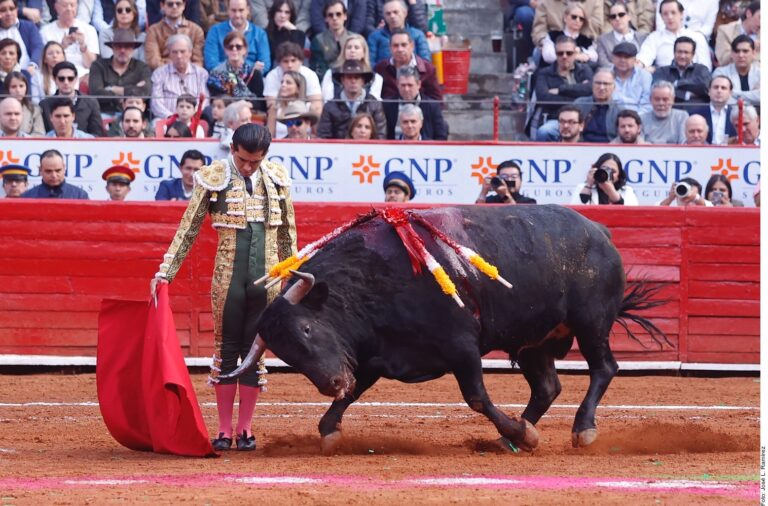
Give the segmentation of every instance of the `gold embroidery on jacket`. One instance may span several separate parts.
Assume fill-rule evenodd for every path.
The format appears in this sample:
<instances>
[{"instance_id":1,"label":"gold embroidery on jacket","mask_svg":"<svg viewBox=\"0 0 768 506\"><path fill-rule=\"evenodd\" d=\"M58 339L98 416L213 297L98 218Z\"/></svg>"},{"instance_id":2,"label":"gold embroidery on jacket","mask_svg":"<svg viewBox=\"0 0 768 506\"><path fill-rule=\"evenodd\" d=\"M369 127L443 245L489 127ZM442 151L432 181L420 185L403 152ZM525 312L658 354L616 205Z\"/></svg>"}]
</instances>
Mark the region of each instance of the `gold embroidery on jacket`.
<instances>
[{"instance_id":1,"label":"gold embroidery on jacket","mask_svg":"<svg viewBox=\"0 0 768 506\"><path fill-rule=\"evenodd\" d=\"M215 379L218 375L221 364L221 348L223 336L223 319L224 307L227 295L231 282L236 250L236 230L229 228L222 228L218 230L219 238L215 260L211 289L211 299L214 327L214 364L215 368L211 368L211 377Z\"/></svg>"}]
</instances>

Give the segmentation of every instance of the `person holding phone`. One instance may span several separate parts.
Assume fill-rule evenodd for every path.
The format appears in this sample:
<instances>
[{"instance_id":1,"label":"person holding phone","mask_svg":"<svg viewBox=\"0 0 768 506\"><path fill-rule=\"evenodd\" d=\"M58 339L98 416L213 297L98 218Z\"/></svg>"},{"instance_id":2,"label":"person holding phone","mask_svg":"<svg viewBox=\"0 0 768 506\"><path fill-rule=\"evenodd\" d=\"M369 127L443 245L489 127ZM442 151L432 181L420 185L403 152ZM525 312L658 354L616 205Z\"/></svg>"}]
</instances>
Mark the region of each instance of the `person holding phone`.
<instances>
[{"instance_id":1,"label":"person holding phone","mask_svg":"<svg viewBox=\"0 0 768 506\"><path fill-rule=\"evenodd\" d=\"M492 177L486 177L483 184L479 195L475 203L530 204L536 204L536 200L532 198L522 195L520 192L522 185L522 170L519 164L513 160L507 160L497 166L497 175ZM494 190L495 194L487 195L490 190Z\"/></svg>"},{"instance_id":2,"label":"person holding phone","mask_svg":"<svg viewBox=\"0 0 768 506\"><path fill-rule=\"evenodd\" d=\"M714 206L731 207L744 207L743 202L733 199L732 187L730 182L727 177L721 174L713 174L706 184L704 193L706 200L709 200Z\"/></svg>"},{"instance_id":3,"label":"person holding phone","mask_svg":"<svg viewBox=\"0 0 768 506\"><path fill-rule=\"evenodd\" d=\"M638 199L632 188L627 185L627 178L620 159L615 153L605 153L598 158L588 171L585 183L577 185L572 198L570 204L617 205L635 206L639 205Z\"/></svg>"},{"instance_id":4,"label":"person holding phone","mask_svg":"<svg viewBox=\"0 0 768 506\"><path fill-rule=\"evenodd\" d=\"M40 35L43 43L54 41L60 43L64 50L66 60L73 63L77 68L77 74L81 79L88 74L91 65L99 55L99 45L97 32L93 26L76 18L77 0L55 0L54 9L57 15L57 19L43 26L40 30Z\"/></svg>"}]
</instances>

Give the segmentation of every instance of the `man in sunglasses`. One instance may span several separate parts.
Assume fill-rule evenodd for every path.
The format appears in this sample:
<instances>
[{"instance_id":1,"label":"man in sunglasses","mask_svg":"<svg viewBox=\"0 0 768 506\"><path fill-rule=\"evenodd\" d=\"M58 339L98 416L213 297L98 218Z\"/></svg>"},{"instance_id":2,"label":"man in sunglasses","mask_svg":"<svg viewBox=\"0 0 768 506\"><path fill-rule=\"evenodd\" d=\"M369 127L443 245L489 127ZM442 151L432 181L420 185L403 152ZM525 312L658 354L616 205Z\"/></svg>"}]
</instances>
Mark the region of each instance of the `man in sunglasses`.
<instances>
[{"instance_id":1,"label":"man in sunglasses","mask_svg":"<svg viewBox=\"0 0 768 506\"><path fill-rule=\"evenodd\" d=\"M264 30L248 20L250 16L250 8L247 0L229 0L227 9L228 19L211 27L206 37L204 52L204 68L209 71L228 59L224 45L224 38L233 30L240 31L247 43L248 52L245 58L245 62L264 75L271 69L270 46L267 34Z\"/></svg>"},{"instance_id":2,"label":"man in sunglasses","mask_svg":"<svg viewBox=\"0 0 768 506\"><path fill-rule=\"evenodd\" d=\"M42 110L45 129L49 131L54 129L51 118L54 103L60 103L55 100L61 98L67 98L74 108L74 117L75 129L88 133L92 136L101 137L106 135L102 122L100 105L96 99L82 95L78 89L79 82L76 65L68 61L63 61L58 63L52 68L52 74L58 89L54 95L43 100L39 104Z\"/></svg>"},{"instance_id":3,"label":"man in sunglasses","mask_svg":"<svg viewBox=\"0 0 768 506\"><path fill-rule=\"evenodd\" d=\"M89 93L95 96L107 96L118 97L113 99L98 99L102 112L114 115L120 110L120 98L124 96L149 96L151 92L151 70L144 62L133 58L134 51L143 45L132 30L122 29L115 29L113 39L105 44L113 50L112 56L108 58L100 58L92 64L89 79Z\"/></svg>"},{"instance_id":4,"label":"man in sunglasses","mask_svg":"<svg viewBox=\"0 0 768 506\"><path fill-rule=\"evenodd\" d=\"M654 13L654 8L652 0L643 0L649 4L647 13L643 12L639 13L639 18L645 24L644 28L635 28L637 21L633 22L630 6L622 2L615 2L606 12L607 21L604 27L605 33L599 36L596 42L599 66L609 66L613 63L612 56L614 48L621 44L630 44L634 46L636 55L648 32L653 31Z\"/></svg>"},{"instance_id":5,"label":"man in sunglasses","mask_svg":"<svg viewBox=\"0 0 768 506\"><path fill-rule=\"evenodd\" d=\"M312 126L317 123L318 119L317 115L307 109L306 103L302 101L292 101L282 110L282 114L276 120L286 126L288 132L286 138L291 139L302 139L306 140L312 138Z\"/></svg>"},{"instance_id":6,"label":"man in sunglasses","mask_svg":"<svg viewBox=\"0 0 768 506\"><path fill-rule=\"evenodd\" d=\"M181 0L160 0L160 5L164 18L148 27L145 45L145 60L149 67L153 70L171 61L171 56L167 41L172 35L185 34L191 41L191 62L197 65L203 66L203 48L205 44L205 34L200 26L184 17L185 1Z\"/></svg>"}]
</instances>

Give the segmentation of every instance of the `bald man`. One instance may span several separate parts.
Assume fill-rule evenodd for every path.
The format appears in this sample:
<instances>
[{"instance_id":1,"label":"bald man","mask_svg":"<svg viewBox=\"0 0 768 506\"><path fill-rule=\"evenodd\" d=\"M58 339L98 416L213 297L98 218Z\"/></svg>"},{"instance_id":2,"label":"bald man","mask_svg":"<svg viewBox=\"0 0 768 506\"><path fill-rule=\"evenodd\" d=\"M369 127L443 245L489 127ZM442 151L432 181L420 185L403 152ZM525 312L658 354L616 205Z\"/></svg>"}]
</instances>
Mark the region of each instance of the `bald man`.
<instances>
[{"instance_id":1,"label":"bald man","mask_svg":"<svg viewBox=\"0 0 768 506\"><path fill-rule=\"evenodd\" d=\"M708 145L707 139L709 131L706 119L701 115L697 114L693 114L685 121L685 130L686 140L685 144L690 145Z\"/></svg>"},{"instance_id":2,"label":"bald man","mask_svg":"<svg viewBox=\"0 0 768 506\"><path fill-rule=\"evenodd\" d=\"M22 105L20 101L13 97L8 97L0 101L0 135L4 137L28 137L28 134L20 130L22 121Z\"/></svg>"}]
</instances>

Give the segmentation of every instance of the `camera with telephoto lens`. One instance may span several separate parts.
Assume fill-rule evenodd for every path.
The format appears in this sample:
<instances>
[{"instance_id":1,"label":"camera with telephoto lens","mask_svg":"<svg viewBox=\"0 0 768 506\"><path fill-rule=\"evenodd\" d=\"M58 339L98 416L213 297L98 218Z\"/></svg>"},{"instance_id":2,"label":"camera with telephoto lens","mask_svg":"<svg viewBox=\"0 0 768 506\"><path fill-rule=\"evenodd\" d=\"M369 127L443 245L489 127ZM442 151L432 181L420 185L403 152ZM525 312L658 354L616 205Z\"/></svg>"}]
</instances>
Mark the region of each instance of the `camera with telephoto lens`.
<instances>
[{"instance_id":1,"label":"camera with telephoto lens","mask_svg":"<svg viewBox=\"0 0 768 506\"><path fill-rule=\"evenodd\" d=\"M502 184L506 184L510 190L514 190L516 185L515 180L507 178L508 177L493 176L490 181L491 186L495 190L499 188Z\"/></svg>"},{"instance_id":2,"label":"camera with telephoto lens","mask_svg":"<svg viewBox=\"0 0 768 506\"><path fill-rule=\"evenodd\" d=\"M680 182L675 185L675 193L678 198L685 198L691 195L693 188L689 183L684 182Z\"/></svg>"},{"instance_id":3,"label":"camera with telephoto lens","mask_svg":"<svg viewBox=\"0 0 768 506\"><path fill-rule=\"evenodd\" d=\"M610 171L602 167L595 169L593 176L594 180L598 183L605 183L610 179L611 173Z\"/></svg>"}]
</instances>

